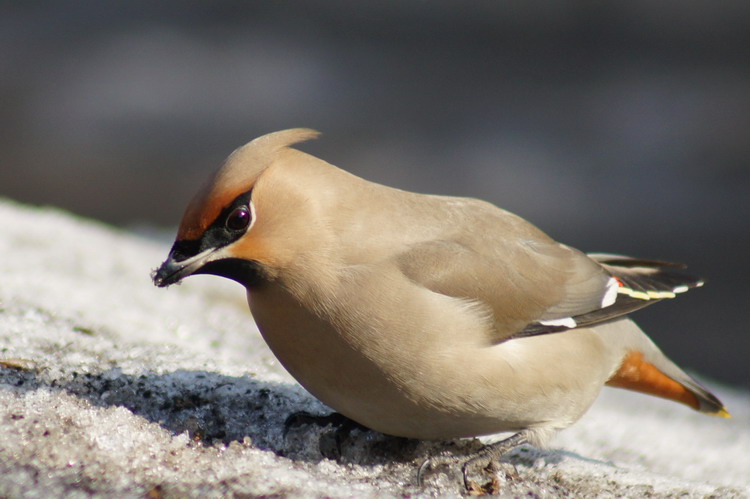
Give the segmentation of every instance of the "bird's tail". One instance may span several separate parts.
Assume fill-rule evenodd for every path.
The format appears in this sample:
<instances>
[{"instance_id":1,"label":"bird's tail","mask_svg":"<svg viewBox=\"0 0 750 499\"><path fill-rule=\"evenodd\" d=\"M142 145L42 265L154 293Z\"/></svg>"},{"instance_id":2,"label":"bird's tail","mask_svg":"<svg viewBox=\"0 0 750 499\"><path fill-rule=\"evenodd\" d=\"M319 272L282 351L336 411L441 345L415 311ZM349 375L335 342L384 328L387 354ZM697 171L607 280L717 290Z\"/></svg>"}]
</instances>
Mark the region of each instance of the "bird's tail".
<instances>
[{"instance_id":1,"label":"bird's tail","mask_svg":"<svg viewBox=\"0 0 750 499\"><path fill-rule=\"evenodd\" d=\"M615 342L620 343L621 352L625 352L618 368L606 383L607 385L641 392L680 402L706 414L727 418L731 416L721 401L707 389L673 362L629 319L616 322L618 331Z\"/></svg>"}]
</instances>

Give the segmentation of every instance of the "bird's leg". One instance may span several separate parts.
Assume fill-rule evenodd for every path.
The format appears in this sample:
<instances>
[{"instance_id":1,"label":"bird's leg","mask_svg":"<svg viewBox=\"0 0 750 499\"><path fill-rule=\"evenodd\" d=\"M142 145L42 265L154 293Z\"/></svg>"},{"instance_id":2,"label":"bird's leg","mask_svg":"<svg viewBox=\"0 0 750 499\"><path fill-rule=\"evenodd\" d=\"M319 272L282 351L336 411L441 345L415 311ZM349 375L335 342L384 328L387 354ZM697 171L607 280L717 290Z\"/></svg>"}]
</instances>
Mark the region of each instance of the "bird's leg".
<instances>
[{"instance_id":1,"label":"bird's leg","mask_svg":"<svg viewBox=\"0 0 750 499\"><path fill-rule=\"evenodd\" d=\"M472 467L479 465L486 466L497 461L503 456L515 448L527 442L525 435L522 433L518 433L506 439L489 445L488 445L463 463L462 468L462 472L465 488L470 491L474 488L469 476Z\"/></svg>"},{"instance_id":2,"label":"bird's leg","mask_svg":"<svg viewBox=\"0 0 750 499\"><path fill-rule=\"evenodd\" d=\"M487 445L479 451L464 459L461 467L463 477L464 485L467 491L474 490L476 487L469 477L471 469L479 465L486 466L498 460L514 448L527 442L525 435L521 432L504 440ZM436 466L460 462L463 459L450 455L443 454L426 459L419 468L417 476L417 481L420 488L423 484L424 476L427 471L432 469Z\"/></svg>"},{"instance_id":3,"label":"bird's leg","mask_svg":"<svg viewBox=\"0 0 750 499\"><path fill-rule=\"evenodd\" d=\"M291 414L285 421L284 426L284 437L292 428L298 428L302 426L313 425L323 428L329 425L333 427L333 446L335 449L330 448L330 440L321 438L320 447L320 451L325 457L337 459L341 456L341 446L355 429L366 431L370 429L337 412L335 412L325 415L315 415L302 411Z\"/></svg>"},{"instance_id":4,"label":"bird's leg","mask_svg":"<svg viewBox=\"0 0 750 499\"><path fill-rule=\"evenodd\" d=\"M345 429L349 432L356 428L365 429L365 427L341 414L336 412L325 415L316 415L303 411L295 412L288 416L284 423L284 434L288 433L289 430L307 425L312 425L322 427L330 425L338 429Z\"/></svg>"},{"instance_id":5,"label":"bird's leg","mask_svg":"<svg viewBox=\"0 0 750 499\"><path fill-rule=\"evenodd\" d=\"M439 455L430 457L423 461L418 469L417 476L417 483L420 488L424 485L424 477L426 472L431 471L438 467L451 464L454 464L461 460L448 452L444 452Z\"/></svg>"}]
</instances>

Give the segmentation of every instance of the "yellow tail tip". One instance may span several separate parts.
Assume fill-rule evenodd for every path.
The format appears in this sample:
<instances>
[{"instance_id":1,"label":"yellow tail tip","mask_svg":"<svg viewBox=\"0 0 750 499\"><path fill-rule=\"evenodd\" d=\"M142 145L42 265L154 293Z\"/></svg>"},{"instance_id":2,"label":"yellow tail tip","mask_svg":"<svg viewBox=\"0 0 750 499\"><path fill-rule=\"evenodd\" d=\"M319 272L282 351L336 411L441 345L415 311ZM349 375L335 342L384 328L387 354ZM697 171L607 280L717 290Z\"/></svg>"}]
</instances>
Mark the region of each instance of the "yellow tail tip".
<instances>
[{"instance_id":1,"label":"yellow tail tip","mask_svg":"<svg viewBox=\"0 0 750 499\"><path fill-rule=\"evenodd\" d=\"M719 411L712 413L710 413L710 415L723 418L730 418L732 417L730 413L724 408L722 407Z\"/></svg>"}]
</instances>

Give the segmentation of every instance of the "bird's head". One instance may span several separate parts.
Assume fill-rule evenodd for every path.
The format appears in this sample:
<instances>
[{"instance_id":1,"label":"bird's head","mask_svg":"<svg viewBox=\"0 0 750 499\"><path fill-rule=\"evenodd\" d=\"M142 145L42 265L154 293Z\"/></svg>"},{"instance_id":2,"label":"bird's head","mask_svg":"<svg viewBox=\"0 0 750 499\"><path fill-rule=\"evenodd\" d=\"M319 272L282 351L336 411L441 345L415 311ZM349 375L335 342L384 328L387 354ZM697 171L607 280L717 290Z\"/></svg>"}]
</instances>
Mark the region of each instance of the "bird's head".
<instances>
[{"instance_id":1,"label":"bird's head","mask_svg":"<svg viewBox=\"0 0 750 499\"><path fill-rule=\"evenodd\" d=\"M180 224L177 236L168 257L152 275L155 286L163 287L180 282L183 278L195 274L213 274L229 278L250 287L262 279L270 279L285 260L296 257L290 253L295 251L294 237L296 212L304 211L305 207L298 194L300 186L281 175L268 174L277 164L294 163L303 154L288 147L293 144L316 137L319 133L308 129L291 129L262 136L234 151L198 193L188 206Z\"/></svg>"}]
</instances>

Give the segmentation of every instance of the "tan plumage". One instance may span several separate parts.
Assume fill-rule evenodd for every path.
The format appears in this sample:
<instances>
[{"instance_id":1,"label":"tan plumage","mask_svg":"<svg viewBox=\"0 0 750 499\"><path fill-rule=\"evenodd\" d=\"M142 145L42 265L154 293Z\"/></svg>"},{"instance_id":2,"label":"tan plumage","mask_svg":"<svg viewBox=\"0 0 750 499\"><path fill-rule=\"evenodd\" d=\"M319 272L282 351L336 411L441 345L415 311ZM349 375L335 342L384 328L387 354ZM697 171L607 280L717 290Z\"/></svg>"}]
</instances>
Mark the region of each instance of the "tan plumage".
<instances>
[{"instance_id":1,"label":"tan plumage","mask_svg":"<svg viewBox=\"0 0 750 499\"><path fill-rule=\"evenodd\" d=\"M542 444L554 431L572 424L586 411L605 383L668 397L710 414L728 415L720 402L666 357L625 314L701 283L669 264L605 255L588 255L556 242L517 216L480 200L416 194L369 182L288 146L317 136L317 132L297 128L260 137L234 152L188 206L169 258L154 275L155 284L165 287L193 273L214 273L245 283L253 316L272 351L302 385L329 406L364 425L391 435L428 439L474 436L504 431L521 431L525 440Z\"/></svg>"}]
</instances>

